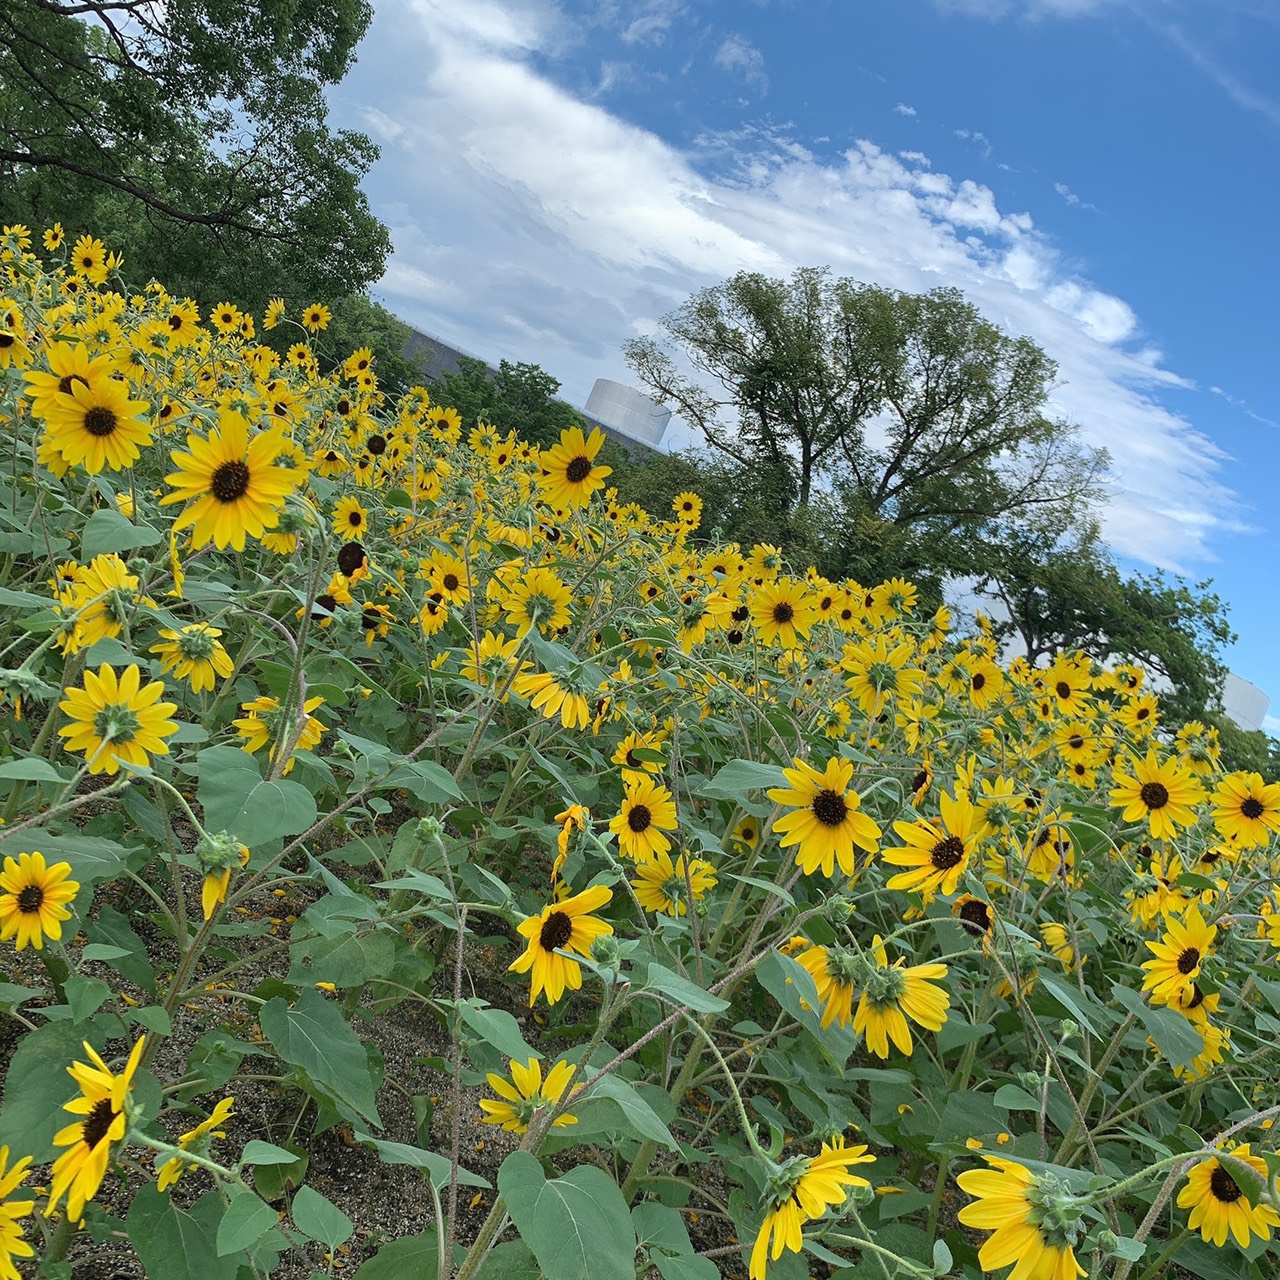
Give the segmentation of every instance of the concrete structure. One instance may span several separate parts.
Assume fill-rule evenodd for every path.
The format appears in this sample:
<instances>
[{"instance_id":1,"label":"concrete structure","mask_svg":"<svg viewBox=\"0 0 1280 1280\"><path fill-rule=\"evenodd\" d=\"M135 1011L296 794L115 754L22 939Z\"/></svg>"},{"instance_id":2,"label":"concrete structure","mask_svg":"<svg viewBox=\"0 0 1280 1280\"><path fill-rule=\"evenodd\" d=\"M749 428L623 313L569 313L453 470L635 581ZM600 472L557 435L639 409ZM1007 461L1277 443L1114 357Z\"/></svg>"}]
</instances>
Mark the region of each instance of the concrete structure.
<instances>
[{"instance_id":1,"label":"concrete structure","mask_svg":"<svg viewBox=\"0 0 1280 1280\"><path fill-rule=\"evenodd\" d=\"M586 421L588 430L599 427L605 435L630 452L658 451L660 441L672 412L662 408L638 390L606 379L598 379L584 409L576 409ZM461 371L460 360L464 358L480 360L492 375L498 372L497 367L482 358L410 326L410 335L403 353L406 359L418 365L428 382Z\"/></svg>"},{"instance_id":2,"label":"concrete structure","mask_svg":"<svg viewBox=\"0 0 1280 1280\"><path fill-rule=\"evenodd\" d=\"M1222 696L1225 714L1240 728L1247 731L1260 731L1270 706L1270 697L1256 686L1231 672L1225 678Z\"/></svg>"},{"instance_id":3,"label":"concrete structure","mask_svg":"<svg viewBox=\"0 0 1280 1280\"><path fill-rule=\"evenodd\" d=\"M641 391L602 377L596 381L585 408L586 414L626 436L652 449L657 449L672 415L670 410L660 406Z\"/></svg>"}]
</instances>

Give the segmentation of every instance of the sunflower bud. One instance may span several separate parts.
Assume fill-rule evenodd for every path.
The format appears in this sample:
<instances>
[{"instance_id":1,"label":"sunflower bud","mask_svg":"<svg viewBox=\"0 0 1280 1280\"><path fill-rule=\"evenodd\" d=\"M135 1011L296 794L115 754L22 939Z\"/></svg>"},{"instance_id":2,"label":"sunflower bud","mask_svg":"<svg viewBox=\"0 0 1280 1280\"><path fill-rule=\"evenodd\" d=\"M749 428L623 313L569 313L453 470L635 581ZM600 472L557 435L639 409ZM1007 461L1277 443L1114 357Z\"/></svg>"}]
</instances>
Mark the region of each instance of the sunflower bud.
<instances>
[{"instance_id":1,"label":"sunflower bud","mask_svg":"<svg viewBox=\"0 0 1280 1280\"><path fill-rule=\"evenodd\" d=\"M201 870L207 875L233 867L244 866L247 851L244 845L233 836L224 831L213 835L207 833L201 838L194 851Z\"/></svg>"}]
</instances>

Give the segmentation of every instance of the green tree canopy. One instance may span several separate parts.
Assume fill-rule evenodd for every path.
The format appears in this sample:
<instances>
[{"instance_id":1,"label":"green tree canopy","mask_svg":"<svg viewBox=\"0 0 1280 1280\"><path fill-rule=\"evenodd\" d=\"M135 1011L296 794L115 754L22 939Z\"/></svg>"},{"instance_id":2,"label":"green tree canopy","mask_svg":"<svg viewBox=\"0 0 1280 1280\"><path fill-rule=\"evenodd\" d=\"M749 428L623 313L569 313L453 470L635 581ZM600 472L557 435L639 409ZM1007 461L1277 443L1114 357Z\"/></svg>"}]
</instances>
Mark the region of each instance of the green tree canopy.
<instances>
[{"instance_id":1,"label":"green tree canopy","mask_svg":"<svg viewBox=\"0 0 1280 1280\"><path fill-rule=\"evenodd\" d=\"M565 428L585 426L585 419L566 402L557 398L560 382L536 364L502 360L496 372L481 360L460 356L459 371L442 375L431 382L430 389L434 401L455 408L468 429L480 421L488 422L503 432L514 430L523 438L537 444L554 443Z\"/></svg>"},{"instance_id":2,"label":"green tree canopy","mask_svg":"<svg viewBox=\"0 0 1280 1280\"><path fill-rule=\"evenodd\" d=\"M801 268L788 281L745 272L697 293L661 322L664 335L696 373L688 377L668 350L652 337L632 340L623 351L646 390L699 428L711 446L745 466L766 465L793 473L797 506L806 507L825 478L857 516L902 526L928 525L944 538L1014 513L1051 508L1061 517L1093 502L1106 464L1105 453L1083 447L1073 426L1043 413L1056 366L1030 338L1011 338L989 323L954 288L913 295L831 276L826 268Z\"/></svg>"},{"instance_id":3,"label":"green tree canopy","mask_svg":"<svg viewBox=\"0 0 1280 1280\"><path fill-rule=\"evenodd\" d=\"M356 293L381 274L390 245L386 229L372 214L358 184L378 153L363 133L329 129L323 88L344 76L373 13L364 0L8 0L0 17L0 218L42 227L60 220L71 233L90 231L125 253L126 267L157 275L173 291L209 303L226 296L255 309L276 293L291 293L290 304Z\"/></svg>"}]
</instances>

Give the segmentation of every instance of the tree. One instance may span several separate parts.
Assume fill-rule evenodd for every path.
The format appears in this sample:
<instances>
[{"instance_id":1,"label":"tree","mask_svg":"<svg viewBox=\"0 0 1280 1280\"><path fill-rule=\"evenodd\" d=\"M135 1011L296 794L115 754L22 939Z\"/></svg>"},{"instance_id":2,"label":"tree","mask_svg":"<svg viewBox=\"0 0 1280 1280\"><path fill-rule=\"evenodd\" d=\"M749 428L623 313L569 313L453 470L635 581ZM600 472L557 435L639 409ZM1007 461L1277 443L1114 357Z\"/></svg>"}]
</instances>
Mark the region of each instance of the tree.
<instances>
[{"instance_id":1,"label":"tree","mask_svg":"<svg viewBox=\"0 0 1280 1280\"><path fill-rule=\"evenodd\" d=\"M496 372L479 359L459 357L459 371L442 375L429 384L433 400L458 410L466 427L472 427L479 421L490 423L504 432L514 430L524 439L537 444L553 444L567 427L585 427L585 420L578 411L557 396L560 382L536 364L501 361Z\"/></svg>"},{"instance_id":2,"label":"tree","mask_svg":"<svg viewBox=\"0 0 1280 1280\"><path fill-rule=\"evenodd\" d=\"M702 378L684 376L671 355L652 337L632 340L623 352L648 392L699 428L711 446L744 466L784 467L795 477L796 505L806 508L823 478L830 480L847 508L862 518L905 526L928 526L935 543L948 538L961 545L968 532L1003 516L1043 508L1073 514L1096 499L1106 454L1080 446L1075 427L1042 414L1056 366L1029 338L1010 338L988 322L954 288L913 295L830 276L825 268L801 268L787 281L746 272L696 294L661 322L663 331Z\"/></svg>"},{"instance_id":3,"label":"tree","mask_svg":"<svg viewBox=\"0 0 1280 1280\"><path fill-rule=\"evenodd\" d=\"M0 219L43 227L60 220L73 232L91 231L125 254L126 267L156 275L173 291L210 303L225 297L257 310L277 292L298 304L358 292L381 274L389 248L387 230L372 214L358 183L378 154L366 135L328 128L323 88L342 79L373 13L363 0L8 0L0 14Z\"/></svg>"}]
</instances>

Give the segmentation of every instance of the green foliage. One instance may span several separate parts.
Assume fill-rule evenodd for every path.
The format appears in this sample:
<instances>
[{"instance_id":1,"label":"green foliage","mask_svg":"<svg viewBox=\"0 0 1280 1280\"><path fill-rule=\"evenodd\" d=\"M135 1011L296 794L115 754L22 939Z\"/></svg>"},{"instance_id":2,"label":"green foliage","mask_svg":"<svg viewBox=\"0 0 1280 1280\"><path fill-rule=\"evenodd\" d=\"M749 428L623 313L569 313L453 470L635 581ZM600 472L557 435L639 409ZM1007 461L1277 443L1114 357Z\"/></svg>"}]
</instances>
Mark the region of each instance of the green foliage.
<instances>
[{"instance_id":1,"label":"green foliage","mask_svg":"<svg viewBox=\"0 0 1280 1280\"><path fill-rule=\"evenodd\" d=\"M127 261L164 280L170 291L209 305L228 297L257 312L276 293L305 295L298 304L357 292L381 274L390 247L386 229L372 214L358 184L378 153L362 133L328 128L324 89L344 76L373 13L365 0L271 0L251 5L229 0L183 0L142 9L132 0L76 5L50 0L10 0L0 52L0 221L32 223L37 231L60 220L73 236L90 228L123 252Z\"/></svg>"},{"instance_id":2,"label":"green foliage","mask_svg":"<svg viewBox=\"0 0 1280 1280\"><path fill-rule=\"evenodd\" d=\"M543 445L555 442L565 428L586 426L582 415L557 396L560 382L536 364L501 361L496 372L481 360L463 356L459 360L459 371L435 378L429 386L434 402L456 409L461 416L464 430L469 430L480 421L497 426L503 434L513 431L524 440Z\"/></svg>"}]
</instances>

